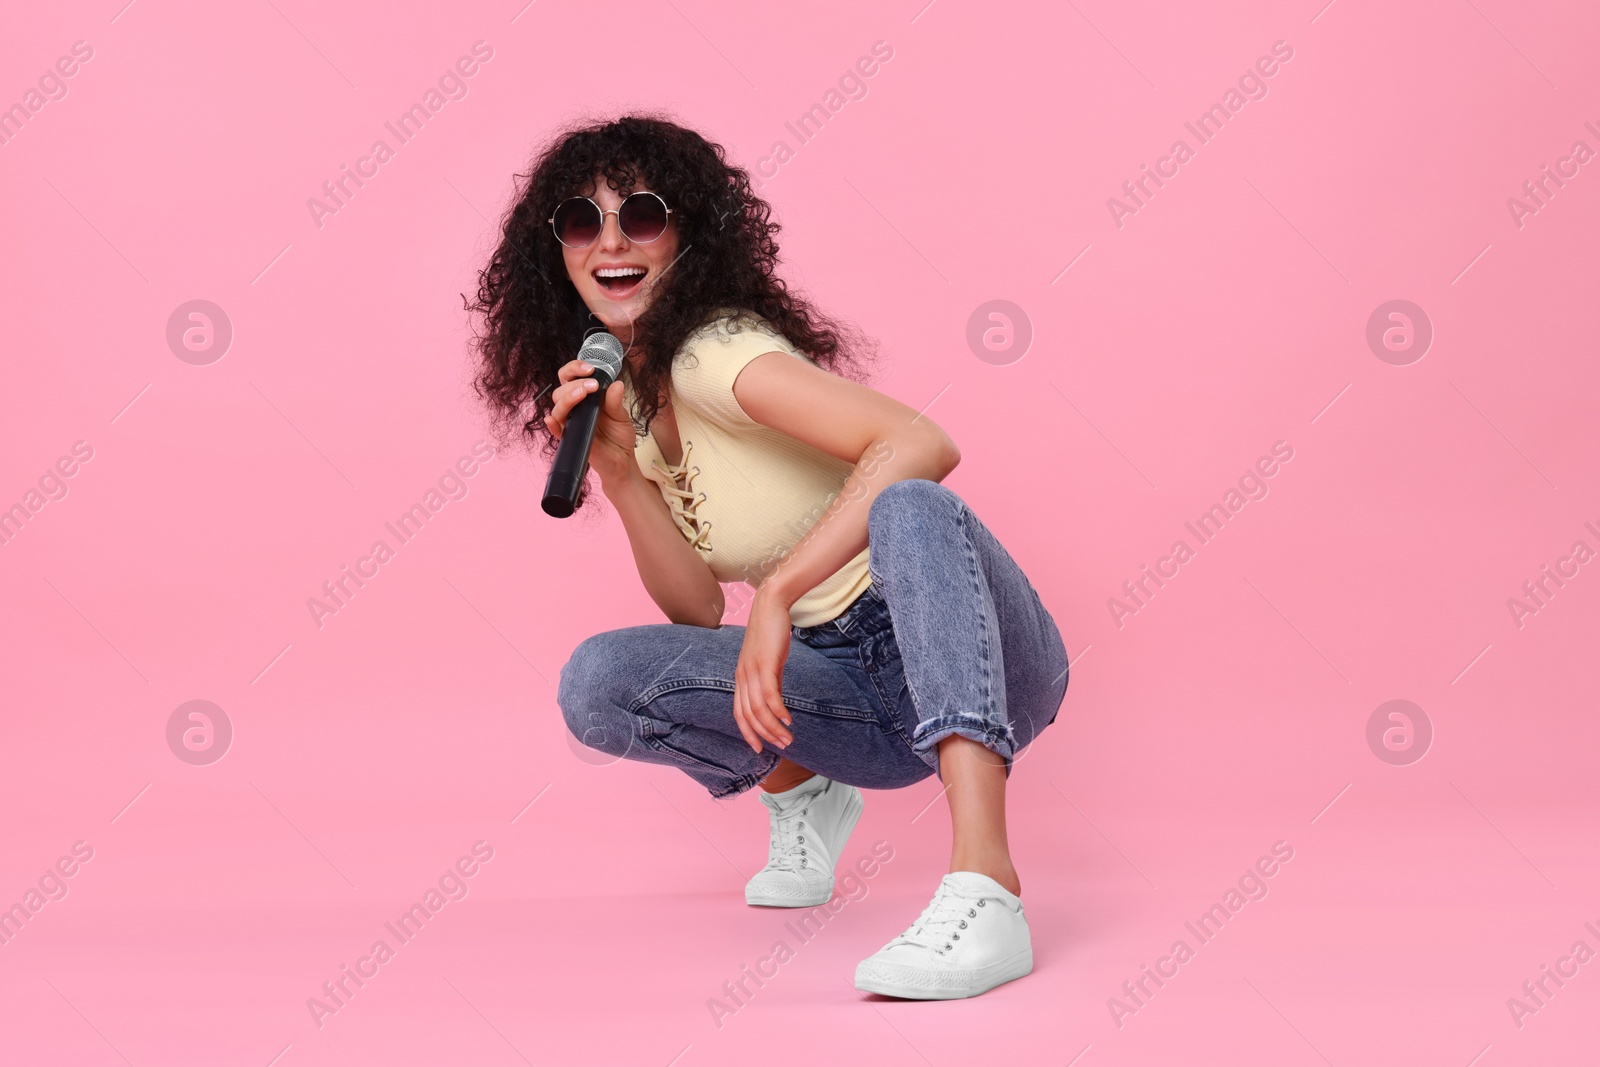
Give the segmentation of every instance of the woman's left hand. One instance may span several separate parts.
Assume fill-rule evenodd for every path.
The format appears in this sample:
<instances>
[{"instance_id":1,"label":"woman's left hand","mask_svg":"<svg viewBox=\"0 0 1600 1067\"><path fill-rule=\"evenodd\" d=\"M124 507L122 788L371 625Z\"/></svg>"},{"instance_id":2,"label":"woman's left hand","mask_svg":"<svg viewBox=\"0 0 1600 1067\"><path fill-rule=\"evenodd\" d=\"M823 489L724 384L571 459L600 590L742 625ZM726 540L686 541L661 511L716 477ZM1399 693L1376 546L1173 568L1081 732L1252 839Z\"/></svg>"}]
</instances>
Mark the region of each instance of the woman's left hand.
<instances>
[{"instance_id":1,"label":"woman's left hand","mask_svg":"<svg viewBox=\"0 0 1600 1067\"><path fill-rule=\"evenodd\" d=\"M734 702L734 719L741 733L756 752L762 752L762 738L782 750L792 742L790 713L782 702L782 677L791 639L789 606L758 589L753 601L736 670Z\"/></svg>"}]
</instances>

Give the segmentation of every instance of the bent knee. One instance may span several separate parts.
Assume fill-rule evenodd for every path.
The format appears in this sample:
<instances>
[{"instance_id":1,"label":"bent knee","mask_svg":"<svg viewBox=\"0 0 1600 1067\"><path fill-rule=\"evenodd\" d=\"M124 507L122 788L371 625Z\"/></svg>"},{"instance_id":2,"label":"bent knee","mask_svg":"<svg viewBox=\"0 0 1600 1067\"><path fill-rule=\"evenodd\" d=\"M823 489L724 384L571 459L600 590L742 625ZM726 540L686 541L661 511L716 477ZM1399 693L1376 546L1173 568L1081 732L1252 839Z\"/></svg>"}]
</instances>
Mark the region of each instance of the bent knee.
<instances>
[{"instance_id":1,"label":"bent knee","mask_svg":"<svg viewBox=\"0 0 1600 1067\"><path fill-rule=\"evenodd\" d=\"M561 669L557 689L557 701L567 726L574 737L588 747L607 752L627 744L627 732L619 728L622 709L617 706L611 692L615 685L619 659L610 633L602 633L587 638L577 646Z\"/></svg>"},{"instance_id":2,"label":"bent knee","mask_svg":"<svg viewBox=\"0 0 1600 1067\"><path fill-rule=\"evenodd\" d=\"M904 515L920 517L935 513L948 513L959 509L964 505L958 495L942 484L928 479L912 478L898 481L887 486L875 497L869 510L869 522L876 520L880 525L888 515Z\"/></svg>"}]
</instances>

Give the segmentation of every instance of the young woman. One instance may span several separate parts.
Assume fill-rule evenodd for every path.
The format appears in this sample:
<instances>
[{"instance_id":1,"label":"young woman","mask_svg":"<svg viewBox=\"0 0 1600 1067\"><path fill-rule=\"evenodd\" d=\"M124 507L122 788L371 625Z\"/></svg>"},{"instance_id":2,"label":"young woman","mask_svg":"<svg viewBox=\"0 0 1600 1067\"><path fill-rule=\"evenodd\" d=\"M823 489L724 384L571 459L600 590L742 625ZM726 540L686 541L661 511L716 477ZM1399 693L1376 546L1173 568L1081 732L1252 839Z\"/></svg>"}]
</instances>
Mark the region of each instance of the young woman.
<instances>
[{"instance_id":1,"label":"young woman","mask_svg":"<svg viewBox=\"0 0 1600 1067\"><path fill-rule=\"evenodd\" d=\"M845 376L862 345L777 278L777 223L720 146L666 120L627 117L564 132L539 156L510 210L499 246L480 277L477 385L502 433L523 433L552 454L572 408L597 385L590 366L572 359L588 331L603 326L627 346L622 378L607 389L589 461L623 525L644 587L671 622L618 629L584 639L562 670L557 701L581 743L612 755L679 768L719 799L757 787L769 815L769 861L745 888L750 905L809 908L827 901L864 802L860 790L902 788L937 773L945 784L954 835L949 868L920 918L857 968L858 989L906 998L970 997L1032 971L1031 943L1005 827L1005 787L1014 756L1054 719L1067 688L1068 660L1059 630L1020 568L960 497L940 484L960 460L956 445L930 418ZM723 625L725 582L755 587L746 626Z\"/></svg>"}]
</instances>

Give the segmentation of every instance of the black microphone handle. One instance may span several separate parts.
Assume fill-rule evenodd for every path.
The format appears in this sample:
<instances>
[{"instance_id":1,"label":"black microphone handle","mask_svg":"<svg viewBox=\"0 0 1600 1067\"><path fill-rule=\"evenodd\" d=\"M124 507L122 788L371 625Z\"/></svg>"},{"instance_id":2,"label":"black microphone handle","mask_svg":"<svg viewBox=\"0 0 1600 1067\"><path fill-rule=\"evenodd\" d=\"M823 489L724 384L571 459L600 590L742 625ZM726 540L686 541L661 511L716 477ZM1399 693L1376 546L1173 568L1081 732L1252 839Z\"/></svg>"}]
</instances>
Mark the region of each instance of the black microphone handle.
<instances>
[{"instance_id":1,"label":"black microphone handle","mask_svg":"<svg viewBox=\"0 0 1600 1067\"><path fill-rule=\"evenodd\" d=\"M607 386L603 375L598 375L602 381L601 387L590 393L571 409L550 471L544 496L541 503L544 511L553 517L562 518L571 516L575 511L579 494L589 466L589 456Z\"/></svg>"}]
</instances>

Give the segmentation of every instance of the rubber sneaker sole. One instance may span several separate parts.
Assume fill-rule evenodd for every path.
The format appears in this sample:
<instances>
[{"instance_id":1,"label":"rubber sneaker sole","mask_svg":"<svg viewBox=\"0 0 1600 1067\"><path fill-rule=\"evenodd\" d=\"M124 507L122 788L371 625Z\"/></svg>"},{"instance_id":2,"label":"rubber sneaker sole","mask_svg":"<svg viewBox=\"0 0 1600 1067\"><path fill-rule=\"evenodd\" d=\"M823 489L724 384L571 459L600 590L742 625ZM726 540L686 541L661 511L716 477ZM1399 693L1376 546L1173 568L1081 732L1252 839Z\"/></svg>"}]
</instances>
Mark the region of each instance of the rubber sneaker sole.
<instances>
[{"instance_id":1,"label":"rubber sneaker sole","mask_svg":"<svg viewBox=\"0 0 1600 1067\"><path fill-rule=\"evenodd\" d=\"M1030 974L1033 968L1032 947L986 967L965 971L941 971L868 961L860 962L856 973L855 984L857 990L905 999L931 1000L962 999L974 997L1005 983Z\"/></svg>"}]
</instances>

